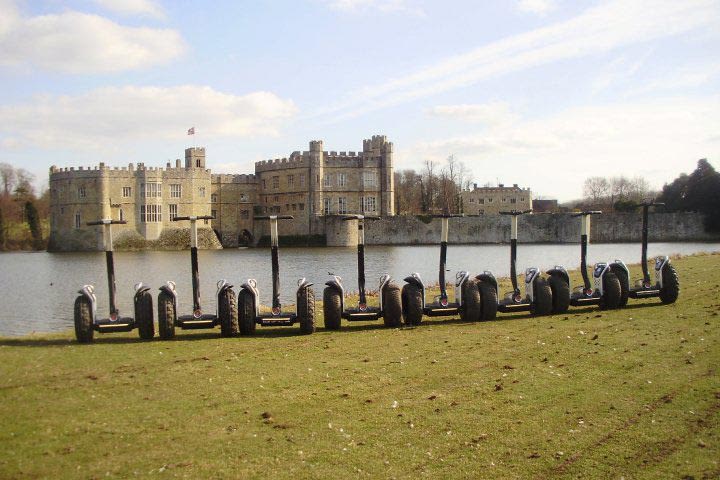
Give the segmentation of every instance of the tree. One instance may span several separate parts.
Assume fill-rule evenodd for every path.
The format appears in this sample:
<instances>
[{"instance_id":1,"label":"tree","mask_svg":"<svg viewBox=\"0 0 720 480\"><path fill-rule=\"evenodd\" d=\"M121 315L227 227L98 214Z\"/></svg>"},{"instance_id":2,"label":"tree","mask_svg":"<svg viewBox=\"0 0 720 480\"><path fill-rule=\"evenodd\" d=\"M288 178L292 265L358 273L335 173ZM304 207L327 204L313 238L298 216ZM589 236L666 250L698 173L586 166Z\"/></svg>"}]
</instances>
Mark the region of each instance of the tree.
<instances>
[{"instance_id":1,"label":"tree","mask_svg":"<svg viewBox=\"0 0 720 480\"><path fill-rule=\"evenodd\" d=\"M595 205L605 203L610 195L611 189L610 183L606 178L597 176L587 178L584 183L583 190L584 197Z\"/></svg>"},{"instance_id":2,"label":"tree","mask_svg":"<svg viewBox=\"0 0 720 480\"><path fill-rule=\"evenodd\" d=\"M12 165L5 163L0 163L0 180L2 183L5 196L10 195L13 189L15 183L16 175L14 167Z\"/></svg>"},{"instance_id":3,"label":"tree","mask_svg":"<svg viewBox=\"0 0 720 480\"><path fill-rule=\"evenodd\" d=\"M671 183L664 185L662 192L658 200L665 203L667 211L693 211L705 213L705 226L708 231L715 232L720 232L720 175L706 159L700 159L696 168L690 175L682 174Z\"/></svg>"},{"instance_id":4,"label":"tree","mask_svg":"<svg viewBox=\"0 0 720 480\"><path fill-rule=\"evenodd\" d=\"M0 250L5 250L6 245L5 244L5 228L4 223L3 212L1 208L0 211Z\"/></svg>"},{"instance_id":5,"label":"tree","mask_svg":"<svg viewBox=\"0 0 720 480\"><path fill-rule=\"evenodd\" d=\"M25 204L25 214L33 241L33 248L38 249L42 249L42 234L39 216L36 207L32 201L27 201Z\"/></svg>"}]
</instances>

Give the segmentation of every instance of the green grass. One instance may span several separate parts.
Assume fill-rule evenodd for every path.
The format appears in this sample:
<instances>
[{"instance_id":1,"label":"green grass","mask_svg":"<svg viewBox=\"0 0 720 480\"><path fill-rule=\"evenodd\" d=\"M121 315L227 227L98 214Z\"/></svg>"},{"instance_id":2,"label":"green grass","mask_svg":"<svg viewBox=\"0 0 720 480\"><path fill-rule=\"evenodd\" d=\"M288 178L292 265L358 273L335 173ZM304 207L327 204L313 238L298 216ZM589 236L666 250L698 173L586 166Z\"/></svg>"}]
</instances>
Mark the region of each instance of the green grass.
<instances>
[{"instance_id":1,"label":"green grass","mask_svg":"<svg viewBox=\"0 0 720 480\"><path fill-rule=\"evenodd\" d=\"M524 315L500 315L496 321L475 324L445 319L424 320L421 327L387 330L376 323L344 324L340 332L319 331L312 336L296 336L297 328L260 329L253 338L221 339L218 332L181 332L174 342L139 342L134 334L100 336L93 345L76 345L71 333L0 340L0 478L119 478L157 476L172 478L308 478L313 477L428 478L717 478L720 474L720 383L717 370L720 360L720 254L676 259L682 290L678 303L664 306L655 300L631 303L627 309L609 312L587 308L552 317L535 318Z\"/></svg>"}]
</instances>

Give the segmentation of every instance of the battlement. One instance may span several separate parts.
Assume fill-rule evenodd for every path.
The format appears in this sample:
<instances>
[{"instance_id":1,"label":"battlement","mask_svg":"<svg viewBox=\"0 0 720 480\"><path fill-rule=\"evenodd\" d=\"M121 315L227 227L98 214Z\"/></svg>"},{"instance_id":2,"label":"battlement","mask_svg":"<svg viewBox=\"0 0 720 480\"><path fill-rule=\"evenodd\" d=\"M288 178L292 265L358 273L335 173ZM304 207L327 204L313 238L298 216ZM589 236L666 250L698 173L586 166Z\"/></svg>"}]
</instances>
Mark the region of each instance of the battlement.
<instances>
[{"instance_id":1,"label":"battlement","mask_svg":"<svg viewBox=\"0 0 720 480\"><path fill-rule=\"evenodd\" d=\"M253 174L211 174L211 182L221 184L257 184L258 180L257 176Z\"/></svg>"},{"instance_id":2,"label":"battlement","mask_svg":"<svg viewBox=\"0 0 720 480\"><path fill-rule=\"evenodd\" d=\"M276 170L291 168L305 168L309 166L309 160L303 155L291 155L290 158L281 158L266 160L255 162L255 171L258 172Z\"/></svg>"}]
</instances>

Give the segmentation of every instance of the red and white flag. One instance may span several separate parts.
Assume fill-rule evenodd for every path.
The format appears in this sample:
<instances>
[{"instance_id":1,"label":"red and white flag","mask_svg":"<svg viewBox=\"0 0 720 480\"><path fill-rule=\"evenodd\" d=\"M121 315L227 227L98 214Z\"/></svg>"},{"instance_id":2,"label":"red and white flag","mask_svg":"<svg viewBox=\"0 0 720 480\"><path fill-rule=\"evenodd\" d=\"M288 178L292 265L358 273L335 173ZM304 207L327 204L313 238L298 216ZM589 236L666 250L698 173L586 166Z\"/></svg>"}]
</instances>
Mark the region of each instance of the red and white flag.
<instances>
[{"instance_id":1,"label":"red and white flag","mask_svg":"<svg viewBox=\"0 0 720 480\"><path fill-rule=\"evenodd\" d=\"M194 135L195 133L195 129L194 127L191 127L189 130L188 128L187 135Z\"/></svg>"}]
</instances>

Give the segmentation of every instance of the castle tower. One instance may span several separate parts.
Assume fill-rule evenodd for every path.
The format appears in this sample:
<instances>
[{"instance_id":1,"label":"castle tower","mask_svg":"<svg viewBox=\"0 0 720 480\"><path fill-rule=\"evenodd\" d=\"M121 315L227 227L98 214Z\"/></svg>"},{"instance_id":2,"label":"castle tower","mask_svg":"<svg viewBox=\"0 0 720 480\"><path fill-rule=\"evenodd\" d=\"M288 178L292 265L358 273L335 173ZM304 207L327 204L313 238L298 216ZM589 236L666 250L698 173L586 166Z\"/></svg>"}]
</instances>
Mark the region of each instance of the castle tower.
<instances>
[{"instance_id":1,"label":"castle tower","mask_svg":"<svg viewBox=\"0 0 720 480\"><path fill-rule=\"evenodd\" d=\"M307 185L309 191L311 210L308 214L317 216L323 214L323 200L324 196L323 191L324 161L323 140L309 141L309 157L310 163L308 184Z\"/></svg>"},{"instance_id":2,"label":"castle tower","mask_svg":"<svg viewBox=\"0 0 720 480\"><path fill-rule=\"evenodd\" d=\"M386 137L383 136L382 160L381 177L382 175L381 214L383 216L391 216L395 215L394 206L394 185L393 162L393 142L386 142Z\"/></svg>"},{"instance_id":3,"label":"castle tower","mask_svg":"<svg viewBox=\"0 0 720 480\"><path fill-rule=\"evenodd\" d=\"M205 160L206 156L204 147L193 147L185 149L185 169L192 169L196 168L201 169L206 169Z\"/></svg>"}]
</instances>

